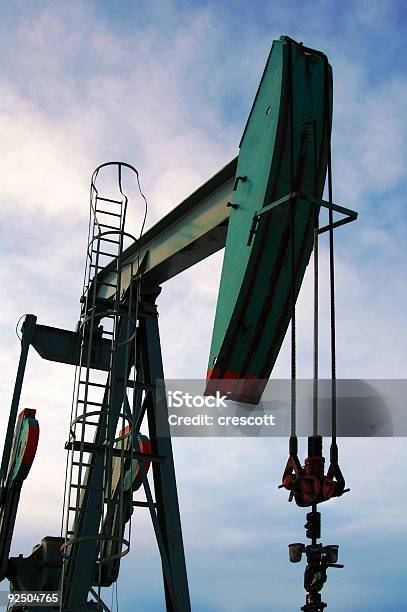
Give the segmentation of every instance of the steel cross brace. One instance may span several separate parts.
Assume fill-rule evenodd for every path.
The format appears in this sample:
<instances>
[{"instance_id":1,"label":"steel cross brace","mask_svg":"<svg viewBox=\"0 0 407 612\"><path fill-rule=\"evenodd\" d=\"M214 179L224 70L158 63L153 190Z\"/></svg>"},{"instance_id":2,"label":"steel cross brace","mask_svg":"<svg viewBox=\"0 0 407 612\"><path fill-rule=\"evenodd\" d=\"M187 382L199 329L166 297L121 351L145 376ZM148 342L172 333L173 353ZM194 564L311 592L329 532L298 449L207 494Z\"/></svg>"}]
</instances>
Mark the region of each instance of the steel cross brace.
<instances>
[{"instance_id":1,"label":"steel cross brace","mask_svg":"<svg viewBox=\"0 0 407 612\"><path fill-rule=\"evenodd\" d=\"M297 200L301 200L314 207L320 207L320 206L341 214L345 216L345 218L324 226L318 230L318 234L321 234L327 231L356 220L358 216L357 212L334 203L299 192L293 192L284 196L264 207L258 212L254 214L251 228L249 234L247 245L250 246L254 235L255 235L261 217L268 214L275 209L285 204L293 204Z\"/></svg>"}]
</instances>

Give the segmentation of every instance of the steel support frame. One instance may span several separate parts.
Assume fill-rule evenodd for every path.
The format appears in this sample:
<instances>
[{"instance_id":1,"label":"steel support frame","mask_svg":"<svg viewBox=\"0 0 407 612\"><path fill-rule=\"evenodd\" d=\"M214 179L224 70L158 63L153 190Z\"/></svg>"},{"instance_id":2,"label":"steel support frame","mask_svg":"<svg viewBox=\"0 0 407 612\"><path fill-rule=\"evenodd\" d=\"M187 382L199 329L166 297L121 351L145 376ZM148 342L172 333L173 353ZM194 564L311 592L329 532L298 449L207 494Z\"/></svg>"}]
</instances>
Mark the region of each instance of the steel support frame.
<instances>
[{"instance_id":1,"label":"steel support frame","mask_svg":"<svg viewBox=\"0 0 407 612\"><path fill-rule=\"evenodd\" d=\"M25 371L29 349L34 335L37 318L35 315L27 314L21 330L21 349L12 400L9 417L3 452L0 470L0 487L3 486L7 475L8 461L10 457L13 441L14 433Z\"/></svg>"},{"instance_id":2,"label":"steel support frame","mask_svg":"<svg viewBox=\"0 0 407 612\"><path fill-rule=\"evenodd\" d=\"M173 456L168 419L168 411L163 381L164 377L158 322L158 316L155 300L160 291L160 287L144 285L139 306L139 329L138 340L140 347L140 364L137 355L131 355L128 364L123 361L125 347L117 357L114 376L123 380L123 373L136 364L137 371L142 373L143 382L139 385L150 389L143 404L136 402L138 413L134 415L136 425L133 439L137 439L137 434L145 413L147 417L151 449L155 501L153 499L144 470L143 461L139 464L142 469L143 483L162 562L165 595L167 612L191 612L190 603ZM81 512L78 517L80 527L79 538L83 538L72 553L72 562L68 561L67 582L64 591L62 611L86 609L87 595L91 590L96 572L97 542L93 538L97 535L98 527L94 520L95 512L102 512L102 470L88 469L87 480L89 491L85 490ZM115 397L114 410L119 414L123 398ZM94 441L99 447L102 443L103 423ZM93 453L92 462L102 461L102 453Z\"/></svg>"},{"instance_id":3,"label":"steel support frame","mask_svg":"<svg viewBox=\"0 0 407 612\"><path fill-rule=\"evenodd\" d=\"M137 432L146 413L151 447L151 458L152 463L154 499L145 473L142 468L143 483L147 501L142 503L134 502L134 506L140 505L149 509L162 562L165 598L167 612L191 612L190 602L171 439L169 428L157 310L155 300L161 289L157 286L144 285L142 292L142 301L139 307L139 355L130 354L125 364L125 346L118 353L113 377L122 380L125 370L129 371L137 361L138 382L133 386L149 390L143 403L136 401L135 428ZM95 467L86 471L85 478L90 490L85 489L81 510L77 518L82 540L73 547L72 558L65 569L65 585L61 610L88 610L87 599L94 591L98 542L92 538L97 532L99 526L95 522L95 511L102 515L102 470L96 469L103 459L102 452L93 452L90 460ZM70 364L76 364L77 352L70 347L77 342L72 332L37 325L35 315L27 315L22 329L21 352L6 437L2 462L2 471L7 470L7 458L10 454L29 347L40 345L44 358ZM105 427L102 422L95 436L94 445L103 448ZM71 333L72 337L61 350L55 352L55 346L66 333ZM119 393L113 403L118 416L124 398ZM94 367L104 370L106 364L94 362ZM134 452L133 457L142 458L140 453ZM5 559L5 570L8 559Z\"/></svg>"},{"instance_id":4,"label":"steel support frame","mask_svg":"<svg viewBox=\"0 0 407 612\"><path fill-rule=\"evenodd\" d=\"M4 579L7 571L8 560L17 512L21 489L21 485L10 490L6 491L7 481L7 474L13 443L15 429L20 401L21 392L23 384L29 349L34 333L37 318L33 315L29 313L26 317L21 330L21 349L8 422L0 470L0 581Z\"/></svg>"},{"instance_id":5,"label":"steel support frame","mask_svg":"<svg viewBox=\"0 0 407 612\"><path fill-rule=\"evenodd\" d=\"M152 453L165 457L164 462L156 462L152 463L156 507L159 530L158 544L160 549L160 537L166 554L166 559L162 556L164 583L167 612L187 612L191 610L178 500L175 472L171 439L168 421L168 410L165 391L163 366L158 323L158 315L155 305L153 313L140 319L140 333L142 365L145 382L156 386L156 391L146 409ZM150 303L153 307L160 288L152 286L144 296L145 300L149 294ZM166 579L166 566L167 559L171 577L171 587ZM155 510L150 505L150 512Z\"/></svg>"}]
</instances>

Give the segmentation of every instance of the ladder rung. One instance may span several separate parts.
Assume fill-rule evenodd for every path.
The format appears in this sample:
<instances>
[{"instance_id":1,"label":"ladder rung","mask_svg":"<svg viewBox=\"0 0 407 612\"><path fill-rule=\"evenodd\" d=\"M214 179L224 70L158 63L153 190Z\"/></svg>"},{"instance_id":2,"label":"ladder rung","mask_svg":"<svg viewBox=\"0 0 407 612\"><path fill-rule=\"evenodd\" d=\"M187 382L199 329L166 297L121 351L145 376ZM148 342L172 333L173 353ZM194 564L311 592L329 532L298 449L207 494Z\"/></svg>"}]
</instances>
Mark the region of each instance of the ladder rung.
<instances>
[{"instance_id":1,"label":"ladder rung","mask_svg":"<svg viewBox=\"0 0 407 612\"><path fill-rule=\"evenodd\" d=\"M133 507L150 507L150 505L149 503L145 501L146 502L140 501L133 501L132 503ZM153 505L156 509L157 505L155 502L154 503L153 501Z\"/></svg>"},{"instance_id":2,"label":"ladder rung","mask_svg":"<svg viewBox=\"0 0 407 612\"><path fill-rule=\"evenodd\" d=\"M69 506L67 510L71 512L82 511L86 512L86 514L96 514L100 515L100 512L96 511L92 511L84 510L83 511L81 507L72 506Z\"/></svg>"},{"instance_id":3,"label":"ladder rung","mask_svg":"<svg viewBox=\"0 0 407 612\"><path fill-rule=\"evenodd\" d=\"M120 228L106 224L102 223L100 223L96 224L100 227L103 227L118 231L119 232L121 231Z\"/></svg>"},{"instance_id":4,"label":"ladder rung","mask_svg":"<svg viewBox=\"0 0 407 612\"><path fill-rule=\"evenodd\" d=\"M100 250L94 249L92 249L93 254L94 253L98 253L100 255L108 256L113 258L117 258L117 255L105 252Z\"/></svg>"},{"instance_id":5,"label":"ladder rung","mask_svg":"<svg viewBox=\"0 0 407 612\"><path fill-rule=\"evenodd\" d=\"M97 281L100 285L104 285L109 287L113 287L113 288L117 289L117 285L115 284L110 283L103 281Z\"/></svg>"},{"instance_id":6,"label":"ladder rung","mask_svg":"<svg viewBox=\"0 0 407 612\"><path fill-rule=\"evenodd\" d=\"M93 426L95 427L99 425L99 422L94 422L87 420L81 420L80 423L82 425L86 425ZM96 417L99 416L94 414L90 416ZM84 452L86 452L85 450Z\"/></svg>"},{"instance_id":7,"label":"ladder rung","mask_svg":"<svg viewBox=\"0 0 407 612\"><path fill-rule=\"evenodd\" d=\"M96 196L96 200L99 200L114 203L118 204L122 204L124 202L108 198L104 198L100 196Z\"/></svg>"},{"instance_id":8,"label":"ladder rung","mask_svg":"<svg viewBox=\"0 0 407 612\"><path fill-rule=\"evenodd\" d=\"M105 266L96 265L94 264L90 264L91 269L92 268L99 269L104 269Z\"/></svg>"},{"instance_id":9,"label":"ladder rung","mask_svg":"<svg viewBox=\"0 0 407 612\"><path fill-rule=\"evenodd\" d=\"M78 399L78 403L90 405L102 407L104 406L108 406L107 404L103 403L93 402L91 401Z\"/></svg>"},{"instance_id":10,"label":"ladder rung","mask_svg":"<svg viewBox=\"0 0 407 612\"><path fill-rule=\"evenodd\" d=\"M121 218L121 214L115 213L108 211L107 211L100 209L96 209L95 212L103 214L105 214L116 217Z\"/></svg>"},{"instance_id":11,"label":"ladder rung","mask_svg":"<svg viewBox=\"0 0 407 612\"><path fill-rule=\"evenodd\" d=\"M113 240L109 238L107 238L103 236L101 236L100 239L100 241L103 241L118 245L120 244L120 241Z\"/></svg>"},{"instance_id":12,"label":"ladder rung","mask_svg":"<svg viewBox=\"0 0 407 612\"><path fill-rule=\"evenodd\" d=\"M103 469L103 466L96 466L96 465L85 462L72 461L72 465L79 467L81 466L84 467L90 467L94 468Z\"/></svg>"},{"instance_id":13,"label":"ladder rung","mask_svg":"<svg viewBox=\"0 0 407 612\"><path fill-rule=\"evenodd\" d=\"M82 384L86 384L92 386L103 388L108 388L110 385L107 384L105 385L101 383L97 383L93 382L80 380L79 383Z\"/></svg>"}]
</instances>

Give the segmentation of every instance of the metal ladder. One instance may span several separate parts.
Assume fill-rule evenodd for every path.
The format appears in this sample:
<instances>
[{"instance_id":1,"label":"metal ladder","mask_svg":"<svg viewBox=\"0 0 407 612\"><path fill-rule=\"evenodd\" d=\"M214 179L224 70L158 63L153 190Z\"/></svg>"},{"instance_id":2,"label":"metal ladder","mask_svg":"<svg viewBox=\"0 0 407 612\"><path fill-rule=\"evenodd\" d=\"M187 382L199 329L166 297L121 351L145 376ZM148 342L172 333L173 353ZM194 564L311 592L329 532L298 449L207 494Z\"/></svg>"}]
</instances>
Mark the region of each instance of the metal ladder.
<instances>
[{"instance_id":1,"label":"metal ladder","mask_svg":"<svg viewBox=\"0 0 407 612\"><path fill-rule=\"evenodd\" d=\"M122 374L121 389L118 389L114 374L118 349L125 347L125 352L130 352L132 343L136 338L136 320L132 315L132 295L126 297L126 312L121 305L121 269L124 238L129 235L124 230L128 199L122 189L122 165L120 161L99 166L92 176L90 194L90 219L86 262L82 298L82 311L78 329L80 336L80 357L75 376L74 393L68 444L69 456L65 495L65 542L62 548L63 556L63 570L62 589L78 582L79 545L82 540L81 531L85 522L94 521L92 536L87 536L98 548L97 559L88 559L100 573L104 544L115 537L105 531L104 519L112 509L112 504L123 506L123 477L125 466L124 450L127 446L126 435L116 436L116 428L119 421L121 431L129 430L131 416L126 403L127 374ZM104 166L117 166L120 199L100 196L96 183L99 171ZM97 470L103 480L102 495L96 506L84 509L86 497L91 493ZM121 557L129 551L129 538L121 537L116 543L117 557ZM92 359L98 354L105 366L105 372L91 368ZM122 395L119 411L113 414L112 407L113 399L118 393ZM109 281L98 278L98 273L108 265L110 269ZM97 297L101 286L108 287L110 299ZM63 599L61 610L72 609ZM95 574L93 584L100 582Z\"/></svg>"}]
</instances>

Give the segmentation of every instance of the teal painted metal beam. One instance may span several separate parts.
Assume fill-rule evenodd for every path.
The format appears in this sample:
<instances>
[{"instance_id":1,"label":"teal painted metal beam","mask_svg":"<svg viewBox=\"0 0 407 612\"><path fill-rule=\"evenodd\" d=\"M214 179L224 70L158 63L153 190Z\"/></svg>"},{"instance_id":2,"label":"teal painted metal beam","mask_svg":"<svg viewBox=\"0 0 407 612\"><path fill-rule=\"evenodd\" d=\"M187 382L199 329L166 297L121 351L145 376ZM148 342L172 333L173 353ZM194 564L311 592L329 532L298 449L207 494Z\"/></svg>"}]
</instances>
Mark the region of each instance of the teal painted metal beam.
<instances>
[{"instance_id":1,"label":"teal painted metal beam","mask_svg":"<svg viewBox=\"0 0 407 612\"><path fill-rule=\"evenodd\" d=\"M273 44L240 144L239 155L153 227L124 253L121 286L126 290L139 265L146 281L160 284L224 247L225 253L208 368L208 379L213 383L208 392L216 388L215 380L225 378L268 380L291 318L292 304L297 297L312 249L314 228L323 192L327 166L327 153L331 135L332 107L332 71L325 55L284 36ZM98 288L98 296L110 299L109 282L115 279L111 265L99 273L97 280L107 282ZM261 398L261 384L252 399L255 404ZM335 222L334 228L344 223L347 219ZM288 194L301 194L294 199Z\"/></svg>"},{"instance_id":2,"label":"teal painted metal beam","mask_svg":"<svg viewBox=\"0 0 407 612\"><path fill-rule=\"evenodd\" d=\"M332 106L332 79L331 68L324 53L307 48L285 36L274 42L240 144L237 173L242 178L237 185L229 225L209 361L207 393L214 393L222 384L222 379L247 379L266 382L273 368L292 315L293 304L297 297L312 250L314 229L320 206L309 206L309 198L320 200L324 187L331 130ZM249 386L234 384L230 399L258 404L264 387L258 382ZM292 193L299 193L300 197L290 198Z\"/></svg>"}]
</instances>

